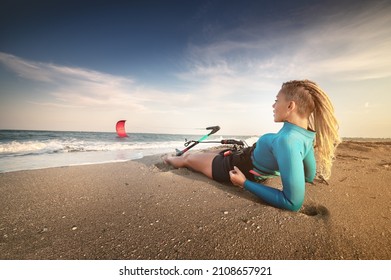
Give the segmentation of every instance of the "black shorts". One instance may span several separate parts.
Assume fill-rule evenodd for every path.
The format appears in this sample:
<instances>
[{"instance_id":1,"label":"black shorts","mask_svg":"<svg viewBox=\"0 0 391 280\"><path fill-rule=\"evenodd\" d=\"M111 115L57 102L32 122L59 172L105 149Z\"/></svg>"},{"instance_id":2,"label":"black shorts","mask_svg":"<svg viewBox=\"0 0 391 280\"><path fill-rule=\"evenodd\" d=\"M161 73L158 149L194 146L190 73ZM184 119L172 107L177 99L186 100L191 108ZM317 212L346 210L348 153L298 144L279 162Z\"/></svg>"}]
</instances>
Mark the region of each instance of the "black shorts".
<instances>
[{"instance_id":1,"label":"black shorts","mask_svg":"<svg viewBox=\"0 0 391 280\"><path fill-rule=\"evenodd\" d=\"M254 180L254 176L249 172L253 167L251 158L251 154L254 147L249 147L239 151L233 151L229 156L224 156L225 151L220 153L213 159L212 166L212 176L215 181L222 182L230 182L229 172L234 169L233 167L235 166L239 168L249 180Z\"/></svg>"}]
</instances>

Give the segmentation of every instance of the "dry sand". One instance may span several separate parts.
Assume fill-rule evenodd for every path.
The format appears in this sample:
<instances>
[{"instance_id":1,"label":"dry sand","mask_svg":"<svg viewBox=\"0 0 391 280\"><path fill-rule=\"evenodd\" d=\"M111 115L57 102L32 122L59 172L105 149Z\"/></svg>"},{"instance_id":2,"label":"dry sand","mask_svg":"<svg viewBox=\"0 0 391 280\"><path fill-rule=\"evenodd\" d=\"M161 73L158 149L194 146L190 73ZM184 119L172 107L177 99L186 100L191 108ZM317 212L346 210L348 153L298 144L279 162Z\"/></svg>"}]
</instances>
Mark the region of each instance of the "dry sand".
<instances>
[{"instance_id":1,"label":"dry sand","mask_svg":"<svg viewBox=\"0 0 391 280\"><path fill-rule=\"evenodd\" d=\"M303 208L297 213L274 208L265 204L252 194L229 185L220 184L186 169L175 170L163 164L158 156L148 157L141 160L122 163L56 168L0 174L0 259L232 259L391 259L391 142L356 142L350 141L340 145L329 186L323 183L308 184ZM280 185L280 179L272 179L269 184L276 187Z\"/></svg>"}]
</instances>

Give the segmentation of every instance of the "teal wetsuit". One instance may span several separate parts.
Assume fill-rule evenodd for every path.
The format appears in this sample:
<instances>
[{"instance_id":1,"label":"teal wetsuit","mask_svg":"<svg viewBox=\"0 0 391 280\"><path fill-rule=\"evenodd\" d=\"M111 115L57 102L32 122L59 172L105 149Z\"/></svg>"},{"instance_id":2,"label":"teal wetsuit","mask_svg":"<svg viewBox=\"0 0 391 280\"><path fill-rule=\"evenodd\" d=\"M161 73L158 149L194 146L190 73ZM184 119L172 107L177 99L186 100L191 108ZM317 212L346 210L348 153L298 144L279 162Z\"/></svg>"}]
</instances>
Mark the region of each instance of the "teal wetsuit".
<instances>
[{"instance_id":1,"label":"teal wetsuit","mask_svg":"<svg viewBox=\"0 0 391 280\"><path fill-rule=\"evenodd\" d=\"M276 207L294 211L298 211L301 207L304 201L305 189L305 182L312 182L315 177L316 167L313 144L315 136L315 132L307 130L290 123L285 122L281 130L275 134L264 134L258 141L252 155L252 161L255 168L263 173L280 175L283 187L283 191L248 180L245 181L244 188L253 193L269 204Z\"/></svg>"}]
</instances>

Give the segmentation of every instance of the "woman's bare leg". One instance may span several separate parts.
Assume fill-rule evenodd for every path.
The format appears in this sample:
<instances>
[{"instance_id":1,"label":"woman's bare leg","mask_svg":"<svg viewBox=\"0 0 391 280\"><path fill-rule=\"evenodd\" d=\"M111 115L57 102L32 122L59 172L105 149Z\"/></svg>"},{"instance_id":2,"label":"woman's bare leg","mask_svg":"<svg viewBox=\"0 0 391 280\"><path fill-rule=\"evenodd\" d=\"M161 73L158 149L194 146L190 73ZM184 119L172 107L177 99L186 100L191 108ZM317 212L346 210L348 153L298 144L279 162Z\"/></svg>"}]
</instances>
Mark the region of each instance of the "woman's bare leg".
<instances>
[{"instance_id":1,"label":"woman's bare leg","mask_svg":"<svg viewBox=\"0 0 391 280\"><path fill-rule=\"evenodd\" d=\"M201 173L202 173L213 180L212 173L212 163L217 154L213 153L201 152L203 153L188 153L181 156L173 156L164 158L165 162L171 165L176 168L181 168L185 167Z\"/></svg>"}]
</instances>

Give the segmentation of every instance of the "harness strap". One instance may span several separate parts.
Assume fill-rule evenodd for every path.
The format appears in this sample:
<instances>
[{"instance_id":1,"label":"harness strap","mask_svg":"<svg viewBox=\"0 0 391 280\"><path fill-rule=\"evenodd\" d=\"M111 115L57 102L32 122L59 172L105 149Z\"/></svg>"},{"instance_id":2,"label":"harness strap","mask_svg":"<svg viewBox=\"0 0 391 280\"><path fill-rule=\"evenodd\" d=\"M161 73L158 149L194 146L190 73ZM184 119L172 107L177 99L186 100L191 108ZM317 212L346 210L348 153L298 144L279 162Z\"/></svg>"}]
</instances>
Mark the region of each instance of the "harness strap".
<instances>
[{"instance_id":1,"label":"harness strap","mask_svg":"<svg viewBox=\"0 0 391 280\"><path fill-rule=\"evenodd\" d=\"M225 157L227 157L237 153L238 152L239 157L242 158L242 157L247 158L247 156L250 162L250 165L244 166L241 167L246 169L250 173L256 182L263 182L268 179L271 178L277 177L280 175L278 171L274 171L270 170L262 171L259 168L255 167L253 158L252 153L255 148L256 144L255 144L251 147L249 147L244 149L240 151L229 149L224 150L219 153Z\"/></svg>"},{"instance_id":2,"label":"harness strap","mask_svg":"<svg viewBox=\"0 0 391 280\"><path fill-rule=\"evenodd\" d=\"M271 178L278 177L278 175L276 174L268 174L261 171L255 167L253 167L253 169L249 171L250 173L254 175L254 179L259 182L263 182L268 179Z\"/></svg>"}]
</instances>

